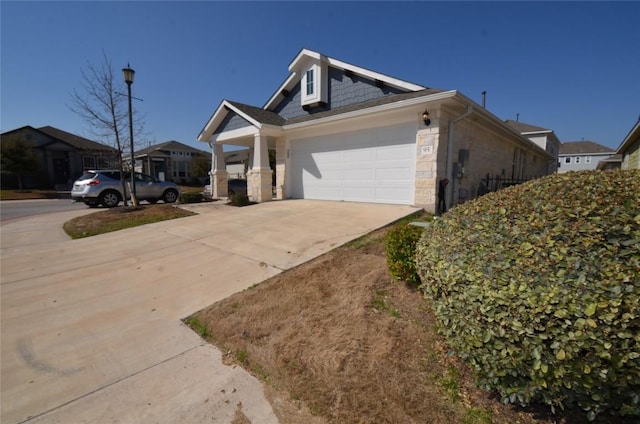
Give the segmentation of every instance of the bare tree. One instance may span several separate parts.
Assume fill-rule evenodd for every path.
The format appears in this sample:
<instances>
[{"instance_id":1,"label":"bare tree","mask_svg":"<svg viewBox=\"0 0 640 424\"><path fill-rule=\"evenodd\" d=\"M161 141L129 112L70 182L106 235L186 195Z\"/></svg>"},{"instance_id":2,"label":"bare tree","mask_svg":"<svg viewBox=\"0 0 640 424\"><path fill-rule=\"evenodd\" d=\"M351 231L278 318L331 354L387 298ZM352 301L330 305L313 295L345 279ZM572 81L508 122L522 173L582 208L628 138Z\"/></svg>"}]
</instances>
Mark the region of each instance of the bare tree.
<instances>
[{"instance_id":1,"label":"bare tree","mask_svg":"<svg viewBox=\"0 0 640 424\"><path fill-rule=\"evenodd\" d=\"M114 147L118 152L118 162L121 175L122 191L125 195L123 200L125 206L127 206L125 178L123 156L124 149L128 140L126 128L128 124L128 110L127 97L123 92L127 91L123 80L115 77L112 64L104 51L102 61L98 66L88 63L86 69L81 70L80 91L74 89L71 98L70 110L80 116L90 125L91 131L102 143ZM134 133L141 134L143 125L134 120L134 128L138 128ZM133 176L134 168L134 158L131 157L131 171ZM137 199L133 198L132 189L131 191L133 205L137 205Z\"/></svg>"}]
</instances>

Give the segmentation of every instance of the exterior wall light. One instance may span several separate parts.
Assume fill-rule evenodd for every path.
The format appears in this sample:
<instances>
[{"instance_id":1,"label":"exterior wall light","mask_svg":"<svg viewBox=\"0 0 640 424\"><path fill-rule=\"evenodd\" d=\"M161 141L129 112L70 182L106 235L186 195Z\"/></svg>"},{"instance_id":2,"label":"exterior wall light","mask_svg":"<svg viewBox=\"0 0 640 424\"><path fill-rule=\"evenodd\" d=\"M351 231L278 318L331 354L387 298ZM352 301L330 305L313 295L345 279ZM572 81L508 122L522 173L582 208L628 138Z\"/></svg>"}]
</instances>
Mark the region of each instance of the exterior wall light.
<instances>
[{"instance_id":1,"label":"exterior wall light","mask_svg":"<svg viewBox=\"0 0 640 424\"><path fill-rule=\"evenodd\" d=\"M430 116L428 110L425 110L422 115L422 118L424 122L425 126L429 126L431 122L430 118L428 117Z\"/></svg>"}]
</instances>

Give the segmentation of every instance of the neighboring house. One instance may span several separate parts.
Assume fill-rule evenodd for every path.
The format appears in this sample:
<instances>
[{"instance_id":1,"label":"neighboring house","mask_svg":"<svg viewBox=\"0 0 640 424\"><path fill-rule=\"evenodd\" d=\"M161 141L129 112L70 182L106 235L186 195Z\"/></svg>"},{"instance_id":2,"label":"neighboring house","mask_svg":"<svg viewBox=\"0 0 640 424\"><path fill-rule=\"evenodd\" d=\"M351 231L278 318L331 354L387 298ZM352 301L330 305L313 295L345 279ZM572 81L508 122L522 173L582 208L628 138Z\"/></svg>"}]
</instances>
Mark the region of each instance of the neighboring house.
<instances>
[{"instance_id":1,"label":"neighboring house","mask_svg":"<svg viewBox=\"0 0 640 424\"><path fill-rule=\"evenodd\" d=\"M618 154L615 154L611 156L598 162L596 169L599 170L612 170L621 168L622 160L622 155Z\"/></svg>"},{"instance_id":2,"label":"neighboring house","mask_svg":"<svg viewBox=\"0 0 640 424\"><path fill-rule=\"evenodd\" d=\"M272 171L269 165L269 149L276 152L276 197L418 205L434 213L439 202L438 193L440 186L448 206L470 199L483 192L483 179L492 174L515 179L535 178L548 174L549 164L555 158L457 90L443 91L408 82L359 67L303 48L289 66L290 74L262 108L226 100L221 102L198 136L198 140L212 145L212 196L225 198L227 175L222 145L253 147L251 165L247 176L249 196L257 202L272 200Z\"/></svg>"},{"instance_id":3,"label":"neighboring house","mask_svg":"<svg viewBox=\"0 0 640 424\"><path fill-rule=\"evenodd\" d=\"M518 121L506 120L505 123L536 144L547 151L551 155L554 157L554 161L549 163L549 173L555 173L558 169L558 157L561 143L555 134L553 130L540 127Z\"/></svg>"},{"instance_id":4,"label":"neighboring house","mask_svg":"<svg viewBox=\"0 0 640 424\"><path fill-rule=\"evenodd\" d=\"M228 151L224 153L226 168L227 173L229 178L244 179L246 178L246 174L249 166L249 162L251 150L249 149L243 149L237 150Z\"/></svg>"},{"instance_id":5,"label":"neighboring house","mask_svg":"<svg viewBox=\"0 0 640 424\"><path fill-rule=\"evenodd\" d=\"M163 181L172 181L186 184L196 178L202 177L202 175L195 175L193 171L194 167L194 160L200 159L210 161L211 157L211 153L200 150L174 140L150 146L135 152L135 169L139 172L145 173ZM125 159L129 162L130 155L126 155Z\"/></svg>"},{"instance_id":6,"label":"neighboring house","mask_svg":"<svg viewBox=\"0 0 640 424\"><path fill-rule=\"evenodd\" d=\"M26 126L1 134L2 140L9 138L19 138L32 145L39 164L40 171L36 174L28 175L25 183L27 187L51 187L61 190L70 189L74 180L81 176L84 170L91 169L108 168L117 166L118 158L117 150L111 147L59 129L49 126L37 128Z\"/></svg>"},{"instance_id":7,"label":"neighboring house","mask_svg":"<svg viewBox=\"0 0 640 424\"><path fill-rule=\"evenodd\" d=\"M610 158L616 152L607 147L591 141L575 141L573 142L565 142L560 145L559 164L558 172L562 172L588 170L593 170L597 169L598 163L603 160Z\"/></svg>"},{"instance_id":8,"label":"neighboring house","mask_svg":"<svg viewBox=\"0 0 640 424\"><path fill-rule=\"evenodd\" d=\"M640 119L635 125L619 146L616 153L622 155L621 169L640 169Z\"/></svg>"}]
</instances>

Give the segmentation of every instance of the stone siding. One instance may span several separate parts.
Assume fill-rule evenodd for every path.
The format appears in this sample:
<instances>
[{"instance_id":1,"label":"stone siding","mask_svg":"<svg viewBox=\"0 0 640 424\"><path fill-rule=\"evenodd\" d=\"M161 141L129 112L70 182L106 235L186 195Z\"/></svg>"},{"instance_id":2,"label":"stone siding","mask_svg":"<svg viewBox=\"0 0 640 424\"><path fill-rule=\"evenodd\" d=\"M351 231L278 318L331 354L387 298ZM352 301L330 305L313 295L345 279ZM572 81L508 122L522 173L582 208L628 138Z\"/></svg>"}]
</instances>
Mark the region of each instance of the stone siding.
<instances>
[{"instance_id":1,"label":"stone siding","mask_svg":"<svg viewBox=\"0 0 640 424\"><path fill-rule=\"evenodd\" d=\"M276 140L276 199L286 199L286 169L288 144L284 138L281 137Z\"/></svg>"},{"instance_id":2,"label":"stone siding","mask_svg":"<svg viewBox=\"0 0 640 424\"><path fill-rule=\"evenodd\" d=\"M629 148L623 158L622 169L640 169L640 140L636 140Z\"/></svg>"}]
</instances>

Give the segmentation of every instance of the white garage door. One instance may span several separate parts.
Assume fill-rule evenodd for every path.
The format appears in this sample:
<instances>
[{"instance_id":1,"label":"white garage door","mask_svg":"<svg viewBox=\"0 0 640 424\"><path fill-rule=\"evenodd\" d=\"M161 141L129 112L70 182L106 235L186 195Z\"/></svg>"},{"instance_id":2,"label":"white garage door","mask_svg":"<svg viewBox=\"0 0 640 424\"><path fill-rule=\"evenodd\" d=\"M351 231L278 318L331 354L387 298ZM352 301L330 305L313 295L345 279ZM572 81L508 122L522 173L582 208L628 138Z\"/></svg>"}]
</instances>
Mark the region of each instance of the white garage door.
<instances>
[{"instance_id":1,"label":"white garage door","mask_svg":"<svg viewBox=\"0 0 640 424\"><path fill-rule=\"evenodd\" d=\"M413 204L414 190L416 151L415 143L416 131L415 125L404 125L350 133L291 141L291 197L296 198L402 204Z\"/></svg>"}]
</instances>

